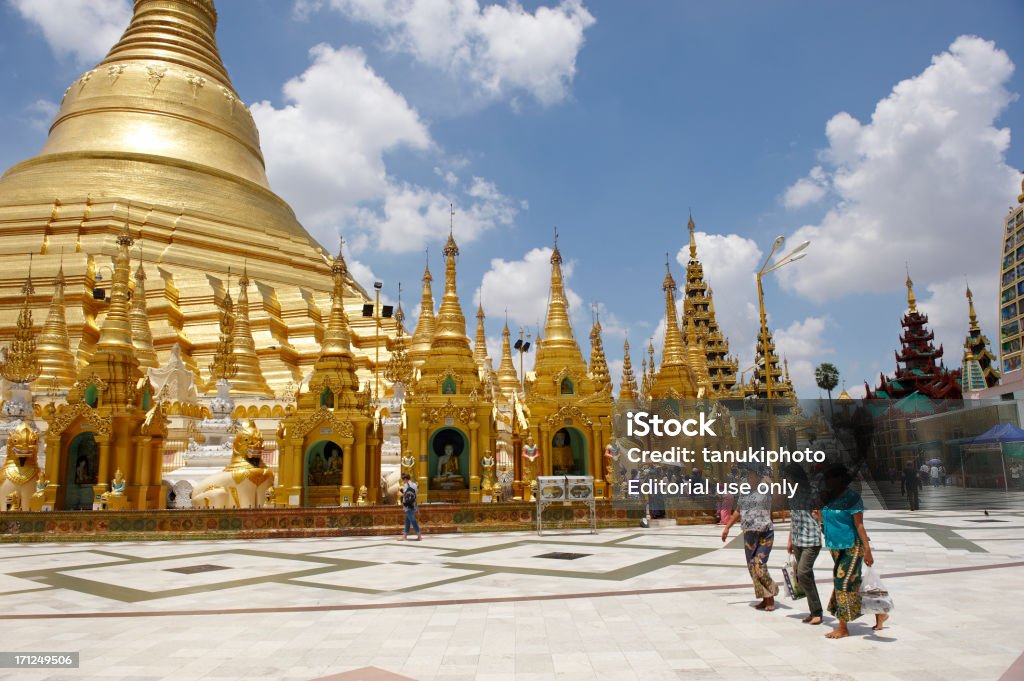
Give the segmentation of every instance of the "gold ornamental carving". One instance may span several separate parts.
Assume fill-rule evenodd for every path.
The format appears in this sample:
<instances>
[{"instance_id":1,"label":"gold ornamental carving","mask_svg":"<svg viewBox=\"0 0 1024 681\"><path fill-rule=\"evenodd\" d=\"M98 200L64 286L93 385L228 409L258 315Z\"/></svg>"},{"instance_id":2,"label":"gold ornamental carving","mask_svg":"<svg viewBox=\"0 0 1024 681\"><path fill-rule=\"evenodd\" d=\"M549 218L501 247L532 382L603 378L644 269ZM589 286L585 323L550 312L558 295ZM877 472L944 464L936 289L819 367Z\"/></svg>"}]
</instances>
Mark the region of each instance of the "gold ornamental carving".
<instances>
[{"instance_id":1,"label":"gold ornamental carving","mask_svg":"<svg viewBox=\"0 0 1024 681\"><path fill-rule=\"evenodd\" d=\"M545 419L545 423L553 427L563 425L566 419L571 419L574 423L578 421L583 424L589 427L593 425L591 418L575 405L565 405Z\"/></svg>"},{"instance_id":2,"label":"gold ornamental carving","mask_svg":"<svg viewBox=\"0 0 1024 681\"><path fill-rule=\"evenodd\" d=\"M426 410L423 415L423 420L429 425L441 423L447 418L451 417L458 421L465 423L471 423L475 421L475 409L468 407L457 407L450 398L444 406Z\"/></svg>"},{"instance_id":3,"label":"gold ornamental carving","mask_svg":"<svg viewBox=\"0 0 1024 681\"><path fill-rule=\"evenodd\" d=\"M98 414L94 409L84 402L77 402L66 406L58 411L49 428L48 435L61 435L75 421L81 416L86 421L97 436L110 436L112 417L105 417Z\"/></svg>"},{"instance_id":4,"label":"gold ornamental carving","mask_svg":"<svg viewBox=\"0 0 1024 681\"><path fill-rule=\"evenodd\" d=\"M352 438L354 433L354 428L352 422L348 420L342 420L336 416L333 412L325 407L321 407L304 419L300 420L294 427L294 431L290 434L296 437L303 438L316 427L322 423L328 423L336 435L342 438Z\"/></svg>"}]
</instances>

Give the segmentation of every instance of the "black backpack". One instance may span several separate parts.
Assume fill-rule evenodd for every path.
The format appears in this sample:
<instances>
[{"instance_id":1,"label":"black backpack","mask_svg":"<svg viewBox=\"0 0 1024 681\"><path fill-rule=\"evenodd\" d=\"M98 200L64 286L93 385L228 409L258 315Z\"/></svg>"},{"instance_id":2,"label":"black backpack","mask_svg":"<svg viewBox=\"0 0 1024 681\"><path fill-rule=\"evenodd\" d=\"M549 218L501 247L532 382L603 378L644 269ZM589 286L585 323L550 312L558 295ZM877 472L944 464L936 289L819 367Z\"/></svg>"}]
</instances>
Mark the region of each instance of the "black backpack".
<instances>
[{"instance_id":1,"label":"black backpack","mask_svg":"<svg viewBox=\"0 0 1024 681\"><path fill-rule=\"evenodd\" d=\"M409 485L404 490L402 498L402 503L403 507L410 508L414 507L416 503L417 495L416 489Z\"/></svg>"}]
</instances>

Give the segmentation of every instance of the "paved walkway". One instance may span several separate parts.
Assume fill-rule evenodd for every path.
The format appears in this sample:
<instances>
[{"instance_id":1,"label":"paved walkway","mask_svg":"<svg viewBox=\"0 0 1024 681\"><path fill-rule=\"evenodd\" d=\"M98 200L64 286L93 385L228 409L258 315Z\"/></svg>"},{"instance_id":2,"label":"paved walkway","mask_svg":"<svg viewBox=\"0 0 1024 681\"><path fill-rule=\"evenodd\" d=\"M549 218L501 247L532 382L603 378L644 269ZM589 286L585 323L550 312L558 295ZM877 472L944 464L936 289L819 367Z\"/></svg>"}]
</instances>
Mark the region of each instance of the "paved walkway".
<instances>
[{"instance_id":1,"label":"paved walkway","mask_svg":"<svg viewBox=\"0 0 1024 681\"><path fill-rule=\"evenodd\" d=\"M527 534L428 535L424 542L399 542L392 537L206 542L6 545L0 551L0 648L9 651L81 651L80 670L0 670L0 679L364 679L405 677L418 680L591 679L818 679L886 681L1000 679L1024 653L1019 610L1024 559L1024 512L978 513L869 511L867 521L878 563L897 602L890 628L874 635L866 617L852 626L853 637L838 642L822 638L827 628L800 624L803 603L782 598L775 613L756 612L739 539L721 544L719 527L701 526L602 531L598 534ZM780 524L770 567L779 580L788 527ZM831 560L820 556L817 571L824 600L829 596Z\"/></svg>"}]
</instances>

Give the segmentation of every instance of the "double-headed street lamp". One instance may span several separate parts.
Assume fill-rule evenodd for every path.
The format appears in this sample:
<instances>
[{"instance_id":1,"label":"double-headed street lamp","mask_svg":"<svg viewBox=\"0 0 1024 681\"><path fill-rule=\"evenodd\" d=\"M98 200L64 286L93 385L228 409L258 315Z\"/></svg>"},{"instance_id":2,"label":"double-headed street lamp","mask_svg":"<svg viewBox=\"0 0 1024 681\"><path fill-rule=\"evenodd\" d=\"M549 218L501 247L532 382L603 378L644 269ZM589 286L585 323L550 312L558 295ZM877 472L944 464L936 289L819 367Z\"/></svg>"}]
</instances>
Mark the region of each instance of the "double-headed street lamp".
<instances>
[{"instance_id":1,"label":"double-headed street lamp","mask_svg":"<svg viewBox=\"0 0 1024 681\"><path fill-rule=\"evenodd\" d=\"M761 329L762 359L764 364L766 396L768 413L768 425L769 447L776 450L778 446L777 438L774 427L774 413L771 405L773 380L768 341L768 330L762 282L762 277L782 267L801 259L806 256L805 252L811 241L804 241L791 251L772 262L773 257L785 244L785 236L778 236L774 241L765 262L756 274Z\"/></svg>"}]
</instances>

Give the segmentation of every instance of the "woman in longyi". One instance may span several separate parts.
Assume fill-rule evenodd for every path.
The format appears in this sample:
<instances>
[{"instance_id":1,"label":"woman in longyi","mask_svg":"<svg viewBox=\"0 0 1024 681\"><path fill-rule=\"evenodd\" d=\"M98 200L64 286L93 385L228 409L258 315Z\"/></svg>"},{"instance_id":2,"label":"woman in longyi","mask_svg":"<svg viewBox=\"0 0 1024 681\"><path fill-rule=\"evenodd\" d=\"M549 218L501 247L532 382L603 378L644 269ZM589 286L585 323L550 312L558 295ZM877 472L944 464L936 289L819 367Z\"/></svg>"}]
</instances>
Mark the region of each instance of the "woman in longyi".
<instances>
[{"instance_id":1,"label":"woman in longyi","mask_svg":"<svg viewBox=\"0 0 1024 681\"><path fill-rule=\"evenodd\" d=\"M848 623L862 615L860 591L863 565L872 566L874 561L869 540L863 522L864 504L859 494L850 488L851 475L843 464L834 464L824 471L824 486L822 515L825 543L834 560L833 580L834 590L827 608L838 621L835 629L825 636L834 639L849 636ZM881 630L889 615L876 613L875 631Z\"/></svg>"}]
</instances>

